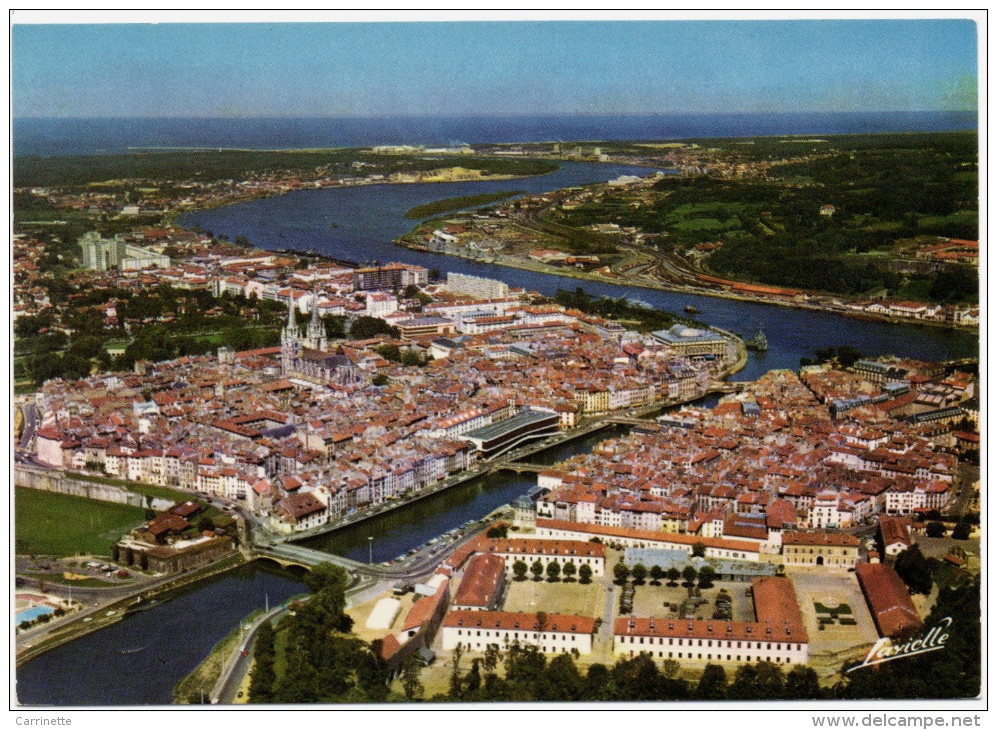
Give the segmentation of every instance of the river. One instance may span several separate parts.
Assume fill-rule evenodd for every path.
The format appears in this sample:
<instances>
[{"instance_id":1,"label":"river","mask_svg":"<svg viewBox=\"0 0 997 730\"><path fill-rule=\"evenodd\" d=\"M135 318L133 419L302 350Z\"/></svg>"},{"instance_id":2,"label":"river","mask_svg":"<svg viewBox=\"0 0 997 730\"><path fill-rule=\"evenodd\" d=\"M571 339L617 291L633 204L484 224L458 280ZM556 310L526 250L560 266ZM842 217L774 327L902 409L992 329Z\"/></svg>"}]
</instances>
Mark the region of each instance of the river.
<instances>
[{"instance_id":1,"label":"river","mask_svg":"<svg viewBox=\"0 0 997 730\"><path fill-rule=\"evenodd\" d=\"M297 191L284 195L184 214L178 222L229 236L244 235L255 246L268 249L312 250L335 258L362 262L400 261L437 269L494 278L551 296L559 289L582 287L591 294L628 298L679 314L688 304L698 308L697 319L749 337L760 326L766 334L770 350L763 354L753 353L737 379L752 380L772 369L799 367L800 357L812 357L816 348L849 345L870 356L889 354L932 360L953 359L978 355L978 337L970 332L849 319L838 315L735 300L586 281L411 250L391 243L417 223L404 217L412 207L445 198L505 190L523 190L535 194L592 182L603 182L624 174L650 174L653 169L592 163L562 163L561 169L548 175L514 180L462 183L378 185Z\"/></svg>"},{"instance_id":2,"label":"river","mask_svg":"<svg viewBox=\"0 0 997 730\"><path fill-rule=\"evenodd\" d=\"M536 484L536 476L530 473L520 474L506 471L487 475L395 511L382 514L345 529L303 541L302 545L348 557L365 563L372 555L374 563L392 560L436 537L469 521L477 519L529 492ZM550 448L528 458L531 463L553 464L579 453L588 453L596 443L628 432L629 428L609 426L596 432ZM372 545L368 544L370 536L374 538Z\"/></svg>"},{"instance_id":3,"label":"river","mask_svg":"<svg viewBox=\"0 0 997 730\"><path fill-rule=\"evenodd\" d=\"M238 625L242 618L269 603L271 607L308 589L292 572L265 567L257 561L182 589L151 609L128 615L118 623L47 652L17 669L16 695L19 703L29 705L76 706L171 704L173 687L203 660L213 646Z\"/></svg>"}]
</instances>

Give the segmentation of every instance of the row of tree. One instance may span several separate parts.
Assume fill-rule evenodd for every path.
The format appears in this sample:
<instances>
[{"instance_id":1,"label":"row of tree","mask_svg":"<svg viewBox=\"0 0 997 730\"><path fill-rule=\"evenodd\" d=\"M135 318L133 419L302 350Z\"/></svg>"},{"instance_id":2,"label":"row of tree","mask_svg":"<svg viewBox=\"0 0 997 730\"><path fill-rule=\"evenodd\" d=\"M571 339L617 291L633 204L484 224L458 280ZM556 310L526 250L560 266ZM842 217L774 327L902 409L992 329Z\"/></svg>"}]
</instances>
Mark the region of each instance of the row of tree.
<instances>
[{"instance_id":1,"label":"row of tree","mask_svg":"<svg viewBox=\"0 0 997 730\"><path fill-rule=\"evenodd\" d=\"M665 570L655 564L649 569L641 563L635 564L632 569L627 566L621 561L614 566L614 577L617 583L622 584L632 577L635 585L643 585L649 575L653 585L660 585L661 578L667 578L670 585L675 585L680 576L689 585L696 581L700 587L709 588L717 578L715 568L705 564L698 570L691 565L687 565L680 571L675 565Z\"/></svg>"},{"instance_id":2,"label":"row of tree","mask_svg":"<svg viewBox=\"0 0 997 730\"><path fill-rule=\"evenodd\" d=\"M591 665L584 673L575 664L576 655L564 653L549 658L534 646L524 646L514 643L503 650L496 644L489 645L481 658L474 658L466 672L460 668L463 652L455 651L448 693L431 697L434 702L460 701L471 702L504 701L533 702L558 701L602 701L815 699L832 696L830 690L821 690L815 670L798 664L787 672L779 665L768 662L741 665L730 679L725 668L715 664L708 664L698 682L691 682L677 677L682 665L673 659L659 664L646 653L630 658L621 658L610 667L600 663ZM410 700L419 700L421 691L411 680L405 696Z\"/></svg>"},{"instance_id":3,"label":"row of tree","mask_svg":"<svg viewBox=\"0 0 997 730\"><path fill-rule=\"evenodd\" d=\"M251 676L249 700L253 703L365 703L385 701L388 697L387 674L379 658L369 645L351 634L352 620L345 612L345 592L348 582L347 574L341 567L326 563L314 567L305 578L311 593L310 599L297 604L293 612L283 619L275 632L263 626L254 651L254 668ZM278 652L278 635L282 646Z\"/></svg>"},{"instance_id":4,"label":"row of tree","mask_svg":"<svg viewBox=\"0 0 997 730\"><path fill-rule=\"evenodd\" d=\"M588 584L591 580L593 572L591 567L586 564L576 567L573 561L567 561L562 565L555 561L550 561L545 567L542 560L538 559L528 566L525 561L519 560L515 561L513 565L514 578L520 581L524 580L528 571L532 573L534 582L542 580L545 572L549 582L558 582L563 573L565 582L571 582L575 580L574 575L578 574L581 584Z\"/></svg>"}]
</instances>

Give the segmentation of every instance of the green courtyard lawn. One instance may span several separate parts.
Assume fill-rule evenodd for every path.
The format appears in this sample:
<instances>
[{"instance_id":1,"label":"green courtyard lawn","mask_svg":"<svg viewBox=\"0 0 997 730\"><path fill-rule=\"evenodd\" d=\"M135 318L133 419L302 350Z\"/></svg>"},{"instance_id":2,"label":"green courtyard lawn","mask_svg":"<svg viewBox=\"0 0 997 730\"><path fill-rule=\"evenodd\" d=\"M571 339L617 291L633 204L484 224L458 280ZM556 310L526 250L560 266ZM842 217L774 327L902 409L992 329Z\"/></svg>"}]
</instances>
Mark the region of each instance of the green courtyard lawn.
<instances>
[{"instance_id":1,"label":"green courtyard lawn","mask_svg":"<svg viewBox=\"0 0 997 730\"><path fill-rule=\"evenodd\" d=\"M141 524L144 519L144 509L140 508L15 486L15 549L17 554L69 556L77 553L106 556L110 554L111 545L127 532Z\"/></svg>"}]
</instances>

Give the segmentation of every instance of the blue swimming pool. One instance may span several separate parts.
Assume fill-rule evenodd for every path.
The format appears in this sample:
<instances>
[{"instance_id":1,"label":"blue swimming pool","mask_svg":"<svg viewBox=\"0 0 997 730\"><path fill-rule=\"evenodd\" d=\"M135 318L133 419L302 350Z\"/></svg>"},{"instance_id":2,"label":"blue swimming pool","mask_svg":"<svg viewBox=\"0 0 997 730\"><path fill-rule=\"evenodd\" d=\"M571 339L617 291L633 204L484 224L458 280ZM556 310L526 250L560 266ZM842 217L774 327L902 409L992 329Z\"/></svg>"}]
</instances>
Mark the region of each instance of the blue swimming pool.
<instances>
[{"instance_id":1,"label":"blue swimming pool","mask_svg":"<svg viewBox=\"0 0 997 730\"><path fill-rule=\"evenodd\" d=\"M55 609L49 606L43 605L38 605L22 611L16 614L16 624L19 624L25 621L32 621L40 616L53 613Z\"/></svg>"}]
</instances>

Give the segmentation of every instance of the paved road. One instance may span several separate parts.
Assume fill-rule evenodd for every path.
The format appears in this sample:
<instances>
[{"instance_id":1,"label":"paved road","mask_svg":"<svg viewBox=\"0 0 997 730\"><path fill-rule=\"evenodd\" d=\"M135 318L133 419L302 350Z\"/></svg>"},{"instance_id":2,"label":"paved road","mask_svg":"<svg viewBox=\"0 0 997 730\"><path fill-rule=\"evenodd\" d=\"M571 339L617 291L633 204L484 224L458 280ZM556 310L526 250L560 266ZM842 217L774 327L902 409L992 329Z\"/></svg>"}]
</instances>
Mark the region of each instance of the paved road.
<instances>
[{"instance_id":1,"label":"paved road","mask_svg":"<svg viewBox=\"0 0 997 730\"><path fill-rule=\"evenodd\" d=\"M263 623L278 618L286 609L286 603L276 607L248 624L243 624L244 631L235 649L224 665L222 673L219 678L209 696L212 703L225 704L230 704L234 703L239 688L242 684L252 663L252 654L258 632Z\"/></svg>"}]
</instances>

